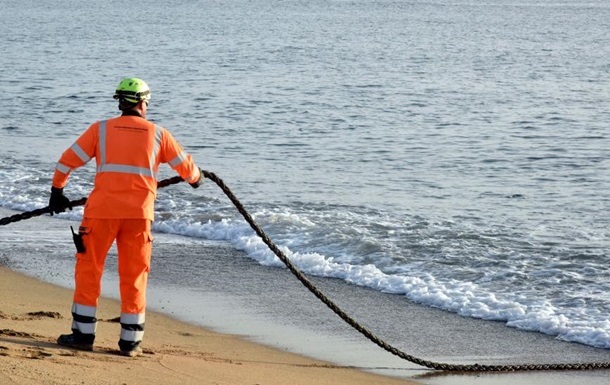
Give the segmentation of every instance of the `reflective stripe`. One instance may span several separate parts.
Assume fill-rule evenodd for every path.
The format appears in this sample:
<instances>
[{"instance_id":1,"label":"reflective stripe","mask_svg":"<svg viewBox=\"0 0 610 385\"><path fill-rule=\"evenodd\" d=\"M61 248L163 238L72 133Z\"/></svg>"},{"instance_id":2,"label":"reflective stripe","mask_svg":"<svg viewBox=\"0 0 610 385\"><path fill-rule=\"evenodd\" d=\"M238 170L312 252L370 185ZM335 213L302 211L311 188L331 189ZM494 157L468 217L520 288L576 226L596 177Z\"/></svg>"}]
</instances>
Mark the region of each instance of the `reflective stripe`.
<instances>
[{"instance_id":1,"label":"reflective stripe","mask_svg":"<svg viewBox=\"0 0 610 385\"><path fill-rule=\"evenodd\" d=\"M75 329L79 331L84 334L95 334L97 325L97 322L91 323L86 323L74 321L72 323L72 329Z\"/></svg>"},{"instance_id":2,"label":"reflective stripe","mask_svg":"<svg viewBox=\"0 0 610 385\"><path fill-rule=\"evenodd\" d=\"M169 162L168 162L171 167L174 168L181 164L186 158L187 155L186 154L183 150L181 153Z\"/></svg>"},{"instance_id":3,"label":"reflective stripe","mask_svg":"<svg viewBox=\"0 0 610 385\"><path fill-rule=\"evenodd\" d=\"M95 317L96 315L96 307L88 306L75 303L73 303L72 309L72 313L76 313L76 314L89 317Z\"/></svg>"},{"instance_id":4,"label":"reflective stripe","mask_svg":"<svg viewBox=\"0 0 610 385\"><path fill-rule=\"evenodd\" d=\"M156 164L156 160L160 151L160 148L162 140L163 129L155 124L155 143L152 156L151 155L150 162L150 166L153 170Z\"/></svg>"},{"instance_id":5,"label":"reflective stripe","mask_svg":"<svg viewBox=\"0 0 610 385\"><path fill-rule=\"evenodd\" d=\"M86 163L92 158L76 143L74 143L71 148L74 153L85 163Z\"/></svg>"},{"instance_id":6,"label":"reflective stripe","mask_svg":"<svg viewBox=\"0 0 610 385\"><path fill-rule=\"evenodd\" d=\"M131 165L117 164L107 164L107 158L106 154L107 148L107 121L100 121L99 128L99 147L100 151L99 164L97 168L97 173L106 172L111 172L124 173L138 175L157 179L157 175L154 171L157 154L160 150L162 135L162 129L155 124L155 144L153 153L149 160L149 167L140 167Z\"/></svg>"},{"instance_id":7,"label":"reflective stripe","mask_svg":"<svg viewBox=\"0 0 610 385\"><path fill-rule=\"evenodd\" d=\"M77 303L73 303L72 309L73 317L75 318L72 323L72 328L77 330L85 334L95 334L96 330L97 324L95 317L97 308L96 307L83 305ZM90 318L92 322L82 322L83 317ZM75 320L80 318L80 321Z\"/></svg>"},{"instance_id":8,"label":"reflective stripe","mask_svg":"<svg viewBox=\"0 0 610 385\"><path fill-rule=\"evenodd\" d=\"M121 333L120 337L122 341L123 340L133 342L137 342L142 340L144 333L145 313L137 314L121 313L120 319L121 327Z\"/></svg>"},{"instance_id":9,"label":"reflective stripe","mask_svg":"<svg viewBox=\"0 0 610 385\"><path fill-rule=\"evenodd\" d=\"M144 331L133 331L122 329L121 330L120 339L127 341L135 342L142 341L144 333Z\"/></svg>"},{"instance_id":10,"label":"reflective stripe","mask_svg":"<svg viewBox=\"0 0 610 385\"><path fill-rule=\"evenodd\" d=\"M55 169L64 174L68 174L72 169L69 167L58 162Z\"/></svg>"},{"instance_id":11,"label":"reflective stripe","mask_svg":"<svg viewBox=\"0 0 610 385\"><path fill-rule=\"evenodd\" d=\"M139 314L135 314L121 313L120 320L121 324L143 324L145 321L145 313Z\"/></svg>"},{"instance_id":12,"label":"reflective stripe","mask_svg":"<svg viewBox=\"0 0 610 385\"><path fill-rule=\"evenodd\" d=\"M101 165L97 168L97 172L115 172L131 174L139 175L143 176L154 177L152 170L145 168L133 166L124 165L116 164L105 164Z\"/></svg>"},{"instance_id":13,"label":"reflective stripe","mask_svg":"<svg viewBox=\"0 0 610 385\"><path fill-rule=\"evenodd\" d=\"M106 121L104 120L105 121L100 121L99 128L99 137L100 157L100 164L104 165L105 163L106 165Z\"/></svg>"}]
</instances>

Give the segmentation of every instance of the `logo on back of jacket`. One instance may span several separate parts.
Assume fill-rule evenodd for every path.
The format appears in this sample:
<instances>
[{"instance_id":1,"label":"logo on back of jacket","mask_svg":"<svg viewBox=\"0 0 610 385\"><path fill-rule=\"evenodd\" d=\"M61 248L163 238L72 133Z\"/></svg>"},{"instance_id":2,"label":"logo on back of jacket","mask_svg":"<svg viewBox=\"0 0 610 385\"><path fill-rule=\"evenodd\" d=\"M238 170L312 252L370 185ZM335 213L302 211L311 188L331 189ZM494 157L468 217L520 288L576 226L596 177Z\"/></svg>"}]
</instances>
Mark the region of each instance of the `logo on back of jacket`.
<instances>
[{"instance_id":1,"label":"logo on back of jacket","mask_svg":"<svg viewBox=\"0 0 610 385\"><path fill-rule=\"evenodd\" d=\"M139 127L121 126L118 125L114 127L119 130L126 131L141 133L145 133L149 131L148 128L143 127Z\"/></svg>"}]
</instances>

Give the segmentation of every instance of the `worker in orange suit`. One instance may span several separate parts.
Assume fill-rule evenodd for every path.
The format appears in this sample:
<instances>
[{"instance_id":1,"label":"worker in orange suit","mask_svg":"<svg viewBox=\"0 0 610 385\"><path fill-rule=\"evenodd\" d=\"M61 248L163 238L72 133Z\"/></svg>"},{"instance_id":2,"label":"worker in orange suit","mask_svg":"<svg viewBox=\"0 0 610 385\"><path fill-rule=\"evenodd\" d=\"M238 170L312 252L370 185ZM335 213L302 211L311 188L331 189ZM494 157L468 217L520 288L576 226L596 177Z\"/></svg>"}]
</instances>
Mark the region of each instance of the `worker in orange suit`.
<instances>
[{"instance_id":1,"label":"worker in orange suit","mask_svg":"<svg viewBox=\"0 0 610 385\"><path fill-rule=\"evenodd\" d=\"M152 248L151 224L154 219L154 203L156 196L158 167L160 163L167 163L186 181L195 189L200 186L204 178L200 169L166 129L146 119L146 114L151 95L148 85L139 78L126 78L120 82L114 95L122 112L120 116L93 123L60 158L54 171L49 206L52 213L59 213L70 207L70 200L63 194L70 173L95 158L97 167L94 185L85 205L83 219L77 234L73 231L74 241L77 248L75 271L75 287L72 310L72 333L59 336L58 345L92 351L97 323L96 312L101 289L101 279L107 253L115 240L117 245L121 303L121 332L118 344L122 355L133 357L142 354L140 344L144 334L147 280L149 272Z\"/></svg>"}]
</instances>

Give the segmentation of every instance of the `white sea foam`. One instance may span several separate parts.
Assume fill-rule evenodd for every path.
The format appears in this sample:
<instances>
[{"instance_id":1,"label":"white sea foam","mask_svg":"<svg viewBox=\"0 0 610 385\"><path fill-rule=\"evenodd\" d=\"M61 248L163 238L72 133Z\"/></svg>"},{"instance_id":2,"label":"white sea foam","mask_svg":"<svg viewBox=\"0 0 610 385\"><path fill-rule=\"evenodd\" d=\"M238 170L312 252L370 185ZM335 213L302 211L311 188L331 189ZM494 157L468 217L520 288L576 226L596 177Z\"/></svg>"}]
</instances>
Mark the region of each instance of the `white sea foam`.
<instances>
[{"instance_id":1,"label":"white sea foam","mask_svg":"<svg viewBox=\"0 0 610 385\"><path fill-rule=\"evenodd\" d=\"M304 273L316 276L338 278L355 285L366 287L388 293L405 295L409 299L419 303L451 311L463 316L505 322L510 326L524 330L537 331L556 336L560 339L605 348L610 348L610 322L606 318L606 314L600 314L596 317L584 316L585 308L559 309L543 297L532 295L528 297L508 292L498 294L491 292L475 283L449 279L440 280L426 272L414 270L409 274L395 275L385 273L373 264L359 265L335 262L334 258L315 252L300 253L280 245L282 252ZM233 220L224 220L217 222L212 222L187 224L180 221L164 221L155 224L155 229L168 233L226 241L238 249L243 250L251 258L266 266L283 266L282 262L272 253L259 237L255 235L245 222ZM310 222L295 218L295 223L304 223L309 226Z\"/></svg>"}]
</instances>

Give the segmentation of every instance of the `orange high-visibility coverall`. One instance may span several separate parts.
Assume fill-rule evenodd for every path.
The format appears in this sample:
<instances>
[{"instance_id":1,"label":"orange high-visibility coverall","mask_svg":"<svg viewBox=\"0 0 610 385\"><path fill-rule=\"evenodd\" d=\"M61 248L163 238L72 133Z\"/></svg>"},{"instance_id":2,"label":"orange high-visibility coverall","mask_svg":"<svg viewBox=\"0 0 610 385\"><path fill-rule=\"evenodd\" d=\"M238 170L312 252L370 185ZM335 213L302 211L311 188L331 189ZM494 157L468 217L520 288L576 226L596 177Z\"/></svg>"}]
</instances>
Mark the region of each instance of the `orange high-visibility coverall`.
<instances>
[{"instance_id":1,"label":"orange high-visibility coverall","mask_svg":"<svg viewBox=\"0 0 610 385\"><path fill-rule=\"evenodd\" d=\"M121 337L119 343L121 349L130 349L142 340L144 330L146 299L145 295L151 255L151 223L154 218L154 201L156 197L158 168L160 163L168 163L186 182L193 183L199 180L200 172L198 167L167 130L138 116L122 116L92 124L61 157L54 172L53 187L63 188L66 184L71 171L86 164L92 157L96 159L97 171L93 189L86 202L83 220L79 229L86 250L76 254L74 303L72 308L73 318L72 329L94 337L97 321L95 317L101 289L101 279L107 253L115 239L117 244L121 301Z\"/></svg>"}]
</instances>

